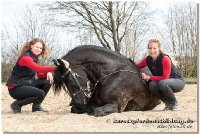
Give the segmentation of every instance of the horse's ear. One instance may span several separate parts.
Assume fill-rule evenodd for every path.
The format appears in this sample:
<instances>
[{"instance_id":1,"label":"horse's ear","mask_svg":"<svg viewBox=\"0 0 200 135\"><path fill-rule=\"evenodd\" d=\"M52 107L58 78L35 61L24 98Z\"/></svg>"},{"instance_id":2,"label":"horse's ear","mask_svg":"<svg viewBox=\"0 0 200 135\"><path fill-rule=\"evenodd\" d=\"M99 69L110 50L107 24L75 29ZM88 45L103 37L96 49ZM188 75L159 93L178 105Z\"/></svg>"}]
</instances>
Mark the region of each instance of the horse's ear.
<instances>
[{"instance_id":1,"label":"horse's ear","mask_svg":"<svg viewBox=\"0 0 200 135\"><path fill-rule=\"evenodd\" d=\"M69 68L69 62L68 62L65 60L61 59L57 59L58 63L62 66L66 68Z\"/></svg>"},{"instance_id":2,"label":"horse's ear","mask_svg":"<svg viewBox=\"0 0 200 135\"><path fill-rule=\"evenodd\" d=\"M52 60L55 65L58 66L60 65L56 59L54 59Z\"/></svg>"}]
</instances>

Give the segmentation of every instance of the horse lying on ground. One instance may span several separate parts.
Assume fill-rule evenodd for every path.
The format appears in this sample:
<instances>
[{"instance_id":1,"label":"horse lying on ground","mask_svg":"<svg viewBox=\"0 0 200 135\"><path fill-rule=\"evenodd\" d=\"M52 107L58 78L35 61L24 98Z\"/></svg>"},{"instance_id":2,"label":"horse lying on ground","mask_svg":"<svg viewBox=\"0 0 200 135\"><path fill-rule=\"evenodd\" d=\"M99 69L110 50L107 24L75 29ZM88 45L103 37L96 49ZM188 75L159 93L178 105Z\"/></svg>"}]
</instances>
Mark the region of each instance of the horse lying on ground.
<instances>
[{"instance_id":1,"label":"horse lying on ground","mask_svg":"<svg viewBox=\"0 0 200 135\"><path fill-rule=\"evenodd\" d=\"M54 60L54 64L58 66L54 74L54 82L53 87L55 93L59 93L62 88L67 91L72 98L71 105L72 105L71 112L74 113L88 113L89 115L100 116L104 116L112 113L126 111L142 111L151 110L157 106L160 102L159 99L154 96L150 93L148 88L148 84L141 79L140 71L132 61L124 56L116 52L106 49L102 47L87 45L89 46L83 46L77 47L64 56L60 59ZM65 85L68 89L66 90Z\"/></svg>"}]
</instances>

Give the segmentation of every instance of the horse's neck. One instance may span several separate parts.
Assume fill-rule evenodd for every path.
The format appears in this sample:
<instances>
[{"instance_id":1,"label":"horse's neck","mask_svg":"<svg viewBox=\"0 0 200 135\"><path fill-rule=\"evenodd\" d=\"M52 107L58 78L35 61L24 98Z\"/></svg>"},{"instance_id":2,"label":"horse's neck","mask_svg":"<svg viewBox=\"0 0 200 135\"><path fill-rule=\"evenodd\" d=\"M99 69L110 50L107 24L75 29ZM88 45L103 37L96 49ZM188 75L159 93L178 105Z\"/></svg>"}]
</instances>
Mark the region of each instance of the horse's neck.
<instances>
[{"instance_id":1,"label":"horse's neck","mask_svg":"<svg viewBox=\"0 0 200 135\"><path fill-rule=\"evenodd\" d=\"M119 58L115 56L111 57L113 56L108 57L105 54L97 52L90 52L90 55L86 55L89 53L83 53L85 54L80 53L75 56L74 54L73 57L70 57L71 61L71 62L74 66L78 65L83 66L84 71L87 75L88 79L89 77L91 81L97 80L102 77L113 72L115 72L118 70L133 70L129 67L131 66L126 65L127 63L122 64L124 59L123 58L120 62L119 59ZM95 55L99 54L98 55L98 56Z\"/></svg>"},{"instance_id":2,"label":"horse's neck","mask_svg":"<svg viewBox=\"0 0 200 135\"><path fill-rule=\"evenodd\" d=\"M85 64L85 68L86 70L85 71L89 80L93 82L96 82L100 77L101 79L101 73L100 75L101 71L101 67L97 65L95 67L94 64L90 63L89 64Z\"/></svg>"}]
</instances>

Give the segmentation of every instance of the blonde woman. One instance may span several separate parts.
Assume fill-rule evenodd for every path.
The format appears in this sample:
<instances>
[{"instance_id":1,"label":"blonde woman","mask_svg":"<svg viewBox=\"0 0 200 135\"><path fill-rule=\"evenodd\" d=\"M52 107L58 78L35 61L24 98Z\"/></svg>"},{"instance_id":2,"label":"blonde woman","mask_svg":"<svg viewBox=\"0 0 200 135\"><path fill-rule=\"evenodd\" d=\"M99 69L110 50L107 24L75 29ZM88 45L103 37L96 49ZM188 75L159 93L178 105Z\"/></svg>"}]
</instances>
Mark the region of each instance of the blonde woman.
<instances>
[{"instance_id":1,"label":"blonde woman","mask_svg":"<svg viewBox=\"0 0 200 135\"><path fill-rule=\"evenodd\" d=\"M162 52L161 49L161 44L159 40L157 39L150 39L148 43L148 50L149 56L148 56L143 59L137 64L136 64L139 69L143 68L147 66L151 72L152 76L147 75L144 73L142 73L142 79L149 81L149 88L150 92L159 98L164 102L166 106L164 109L165 111L167 110L178 111L179 109L177 101L174 93L179 92L184 89L185 83L182 76L182 75L173 63L169 56Z\"/></svg>"},{"instance_id":2,"label":"blonde woman","mask_svg":"<svg viewBox=\"0 0 200 135\"><path fill-rule=\"evenodd\" d=\"M10 106L13 112L16 113L21 113L21 110L22 106L32 103L32 112L38 111L47 112L41 106L41 104L48 92L50 88L53 81L53 77L51 72L55 70L56 66L41 66L40 64L39 57L44 58L44 57L47 53L47 49L45 44L43 40L38 38L34 38L26 43L25 44L20 52L20 55L16 63L6 84L8 88L9 93L12 98L17 99ZM38 77L38 79L35 79L35 78L36 73Z\"/></svg>"}]
</instances>

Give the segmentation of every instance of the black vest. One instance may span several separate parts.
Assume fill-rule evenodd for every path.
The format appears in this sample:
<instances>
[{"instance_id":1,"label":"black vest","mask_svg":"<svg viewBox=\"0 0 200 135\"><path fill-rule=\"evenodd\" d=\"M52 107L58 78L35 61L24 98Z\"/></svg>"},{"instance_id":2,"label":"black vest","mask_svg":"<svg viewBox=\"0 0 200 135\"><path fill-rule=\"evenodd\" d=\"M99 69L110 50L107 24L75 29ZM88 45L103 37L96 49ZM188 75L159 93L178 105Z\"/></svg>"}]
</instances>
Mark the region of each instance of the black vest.
<instances>
[{"instance_id":1,"label":"black vest","mask_svg":"<svg viewBox=\"0 0 200 135\"><path fill-rule=\"evenodd\" d=\"M153 60L151 56L147 56L146 61L148 67L151 72L154 76L163 76L163 67L162 60L164 56L168 56L169 58L169 56L162 53L160 53L156 60ZM182 74L181 73L175 66L171 61L171 69L170 78L182 78Z\"/></svg>"},{"instance_id":2,"label":"black vest","mask_svg":"<svg viewBox=\"0 0 200 135\"><path fill-rule=\"evenodd\" d=\"M18 63L19 60L22 56L18 59L18 60L14 67L10 77L9 78L6 84L8 87L11 83L12 84L16 87L22 85L31 85L33 82L35 78L36 73L37 72L30 69L29 68L24 66L20 66ZM39 61L37 57L36 59L33 54L31 54L33 53L29 51L27 52L23 55L24 56L30 56L36 64Z\"/></svg>"}]
</instances>

